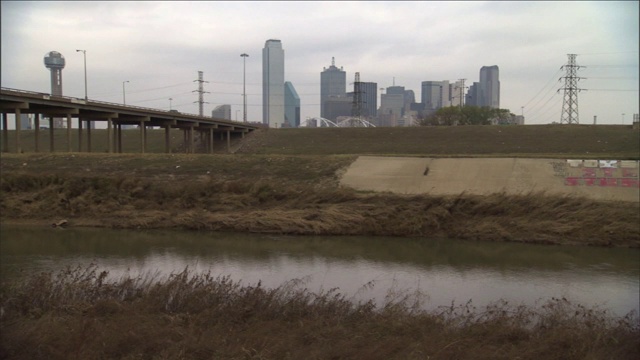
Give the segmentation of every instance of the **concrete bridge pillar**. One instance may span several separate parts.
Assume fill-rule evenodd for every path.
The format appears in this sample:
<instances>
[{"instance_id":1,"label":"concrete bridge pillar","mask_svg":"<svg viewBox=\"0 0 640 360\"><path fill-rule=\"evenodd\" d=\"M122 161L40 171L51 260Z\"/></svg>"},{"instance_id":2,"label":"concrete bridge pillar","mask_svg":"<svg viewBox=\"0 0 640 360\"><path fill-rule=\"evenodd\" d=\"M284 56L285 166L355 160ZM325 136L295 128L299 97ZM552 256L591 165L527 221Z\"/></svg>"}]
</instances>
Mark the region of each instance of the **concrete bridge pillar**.
<instances>
[{"instance_id":1,"label":"concrete bridge pillar","mask_svg":"<svg viewBox=\"0 0 640 360\"><path fill-rule=\"evenodd\" d=\"M194 128L195 127L191 126L189 128L189 153L193 154L195 152L195 148L194 143L195 143Z\"/></svg>"},{"instance_id":2,"label":"concrete bridge pillar","mask_svg":"<svg viewBox=\"0 0 640 360\"><path fill-rule=\"evenodd\" d=\"M167 153L171 153L171 144L170 131L170 127L169 125L165 125L165 152Z\"/></svg>"},{"instance_id":3,"label":"concrete bridge pillar","mask_svg":"<svg viewBox=\"0 0 640 360\"><path fill-rule=\"evenodd\" d=\"M213 154L214 150L214 133L213 129L208 129L208 136L209 142L208 140L209 150L210 154Z\"/></svg>"},{"instance_id":4,"label":"concrete bridge pillar","mask_svg":"<svg viewBox=\"0 0 640 360\"><path fill-rule=\"evenodd\" d=\"M82 152L83 138L83 129L82 120L79 116L78 119L78 152Z\"/></svg>"},{"instance_id":5,"label":"concrete bridge pillar","mask_svg":"<svg viewBox=\"0 0 640 360\"><path fill-rule=\"evenodd\" d=\"M112 118L108 117L107 120L107 127L108 149L108 153L112 153L113 151L113 141L112 126L113 128Z\"/></svg>"},{"instance_id":6,"label":"concrete bridge pillar","mask_svg":"<svg viewBox=\"0 0 640 360\"><path fill-rule=\"evenodd\" d=\"M3 136L3 152L9 152L8 139L8 128L7 113L3 112L2 115Z\"/></svg>"},{"instance_id":7,"label":"concrete bridge pillar","mask_svg":"<svg viewBox=\"0 0 640 360\"><path fill-rule=\"evenodd\" d=\"M16 150L17 154L22 152L20 140L21 135L20 133L21 127L21 123L20 118L21 112L19 108L15 108L15 114L16 134Z\"/></svg>"},{"instance_id":8,"label":"concrete bridge pillar","mask_svg":"<svg viewBox=\"0 0 640 360\"><path fill-rule=\"evenodd\" d=\"M140 121L139 125L140 135L140 143L141 147L140 151L144 154L145 153L146 143L146 127L144 121Z\"/></svg>"},{"instance_id":9,"label":"concrete bridge pillar","mask_svg":"<svg viewBox=\"0 0 640 360\"><path fill-rule=\"evenodd\" d=\"M34 128L35 140L35 152L38 153L39 151L39 138L40 122L40 118L38 113L35 113L34 116L34 124L35 130Z\"/></svg>"},{"instance_id":10,"label":"concrete bridge pillar","mask_svg":"<svg viewBox=\"0 0 640 360\"><path fill-rule=\"evenodd\" d=\"M54 121L55 123L53 116L49 116L49 129L50 147L50 151L52 154L55 150L54 139Z\"/></svg>"},{"instance_id":11,"label":"concrete bridge pillar","mask_svg":"<svg viewBox=\"0 0 640 360\"><path fill-rule=\"evenodd\" d=\"M91 131L93 123L91 121L87 121L87 152L90 153L91 153L92 149L91 150L92 145L91 138Z\"/></svg>"},{"instance_id":12,"label":"concrete bridge pillar","mask_svg":"<svg viewBox=\"0 0 640 360\"><path fill-rule=\"evenodd\" d=\"M67 114L67 150L68 152L72 152L71 129L72 127L72 121L71 114Z\"/></svg>"}]
</instances>

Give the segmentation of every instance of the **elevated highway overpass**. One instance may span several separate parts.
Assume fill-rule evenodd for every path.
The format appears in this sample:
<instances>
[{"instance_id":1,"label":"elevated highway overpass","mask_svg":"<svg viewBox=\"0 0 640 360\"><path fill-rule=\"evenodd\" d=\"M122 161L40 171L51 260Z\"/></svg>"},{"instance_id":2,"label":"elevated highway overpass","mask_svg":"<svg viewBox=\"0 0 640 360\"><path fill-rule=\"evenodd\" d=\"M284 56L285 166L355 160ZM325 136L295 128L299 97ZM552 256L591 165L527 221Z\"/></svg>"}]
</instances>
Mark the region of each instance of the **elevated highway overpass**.
<instances>
[{"instance_id":1,"label":"elevated highway overpass","mask_svg":"<svg viewBox=\"0 0 640 360\"><path fill-rule=\"evenodd\" d=\"M231 136L242 136L258 128L260 125L215 118L155 109L61 96L15 89L2 88L0 92L0 110L2 114L3 136L3 152L22 152L21 141L21 130L20 114L34 114L35 149L39 152L40 131L49 131L50 152L54 150L54 131L62 129L55 127L54 118L66 119L68 151L74 151L71 147L72 119L77 119L78 137L78 152L86 151L91 153L91 122L106 122L108 141L108 152L122 152L122 125L139 125L141 152L144 153L146 148L146 130L150 127L160 127L165 129L165 152L171 152L171 144L170 129L175 128L183 130L185 151L189 153L195 152L195 136L199 135L206 152L212 152L214 140L218 135L222 139L226 138L227 149L229 149ZM15 149L9 149L8 114L15 114ZM41 129L41 123L48 120L48 129ZM86 136L86 147L82 143Z\"/></svg>"}]
</instances>

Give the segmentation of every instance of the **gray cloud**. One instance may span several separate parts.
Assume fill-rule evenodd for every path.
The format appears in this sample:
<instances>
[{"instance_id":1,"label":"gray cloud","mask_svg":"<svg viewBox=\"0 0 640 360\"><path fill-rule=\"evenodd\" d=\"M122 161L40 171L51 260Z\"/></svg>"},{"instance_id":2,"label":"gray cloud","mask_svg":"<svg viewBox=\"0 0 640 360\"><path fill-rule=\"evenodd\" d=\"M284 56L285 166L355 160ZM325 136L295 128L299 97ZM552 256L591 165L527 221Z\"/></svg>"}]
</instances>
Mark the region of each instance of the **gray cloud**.
<instances>
[{"instance_id":1,"label":"gray cloud","mask_svg":"<svg viewBox=\"0 0 640 360\"><path fill-rule=\"evenodd\" d=\"M63 73L64 93L71 96L84 96L82 55L74 49L86 49L89 78L89 94L107 101L120 101L123 81L127 80L128 103L167 109L169 96L182 111L196 112L196 71L205 71L207 112L216 104L229 103L236 107L241 103L242 77L242 52L248 53L246 75L250 119L261 121L261 61L264 42L271 37L282 40L285 51L286 79L293 82L302 98L302 117L318 115L320 73L335 56L337 66L343 66L351 83L357 70L362 80L376 82L383 87L396 83L414 91L419 99L421 81L467 79L467 84L477 80L480 66L499 65L501 73L501 106L518 114L526 103L525 115L534 122L546 123L560 119L561 94L553 95L561 84L541 92L566 61L566 53L578 53L579 64L600 65L581 70L581 76L591 77L580 84L592 89L627 89L636 91L588 91L580 94L581 119L590 119L595 114L604 122L619 122L622 114L638 113L638 2L341 2L1 2L2 86L38 91L49 91L48 74L42 63L43 54L51 50L61 51L68 61Z\"/></svg>"}]
</instances>

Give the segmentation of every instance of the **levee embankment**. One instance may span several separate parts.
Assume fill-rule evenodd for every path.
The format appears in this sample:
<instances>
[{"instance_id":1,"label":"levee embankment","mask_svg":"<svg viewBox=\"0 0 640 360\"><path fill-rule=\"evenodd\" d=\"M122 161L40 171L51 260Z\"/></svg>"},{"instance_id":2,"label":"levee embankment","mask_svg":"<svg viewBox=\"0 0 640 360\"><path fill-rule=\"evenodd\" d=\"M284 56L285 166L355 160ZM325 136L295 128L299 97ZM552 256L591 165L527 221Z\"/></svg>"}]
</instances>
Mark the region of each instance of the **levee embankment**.
<instances>
[{"instance_id":1,"label":"levee embankment","mask_svg":"<svg viewBox=\"0 0 640 360\"><path fill-rule=\"evenodd\" d=\"M507 158L427 158L360 156L347 170L341 179L341 185L364 191L379 191L403 194L456 195L462 194L483 195L502 193L510 195L521 195L529 193L543 193L549 195L584 197L595 200L640 202L640 189L638 183L638 161L630 160L582 160Z\"/></svg>"}]
</instances>

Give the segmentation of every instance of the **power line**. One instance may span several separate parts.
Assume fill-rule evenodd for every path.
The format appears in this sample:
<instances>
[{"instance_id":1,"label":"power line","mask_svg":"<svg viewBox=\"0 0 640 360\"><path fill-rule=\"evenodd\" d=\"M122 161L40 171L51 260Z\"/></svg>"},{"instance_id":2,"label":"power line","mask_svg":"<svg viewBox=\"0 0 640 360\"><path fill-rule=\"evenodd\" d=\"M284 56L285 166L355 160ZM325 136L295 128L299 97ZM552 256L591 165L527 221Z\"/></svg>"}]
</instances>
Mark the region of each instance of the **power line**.
<instances>
[{"instance_id":1,"label":"power line","mask_svg":"<svg viewBox=\"0 0 640 360\"><path fill-rule=\"evenodd\" d=\"M531 99L523 106L526 107L527 107L530 102L534 100L537 96L551 84L554 80L557 82L558 80L555 80L561 71L563 70L561 68L556 71L556 72L545 86ZM549 92L549 90L546 91Z\"/></svg>"},{"instance_id":2,"label":"power line","mask_svg":"<svg viewBox=\"0 0 640 360\"><path fill-rule=\"evenodd\" d=\"M584 90L593 91L612 91L629 92L637 92L640 90L636 89L586 89Z\"/></svg>"}]
</instances>

